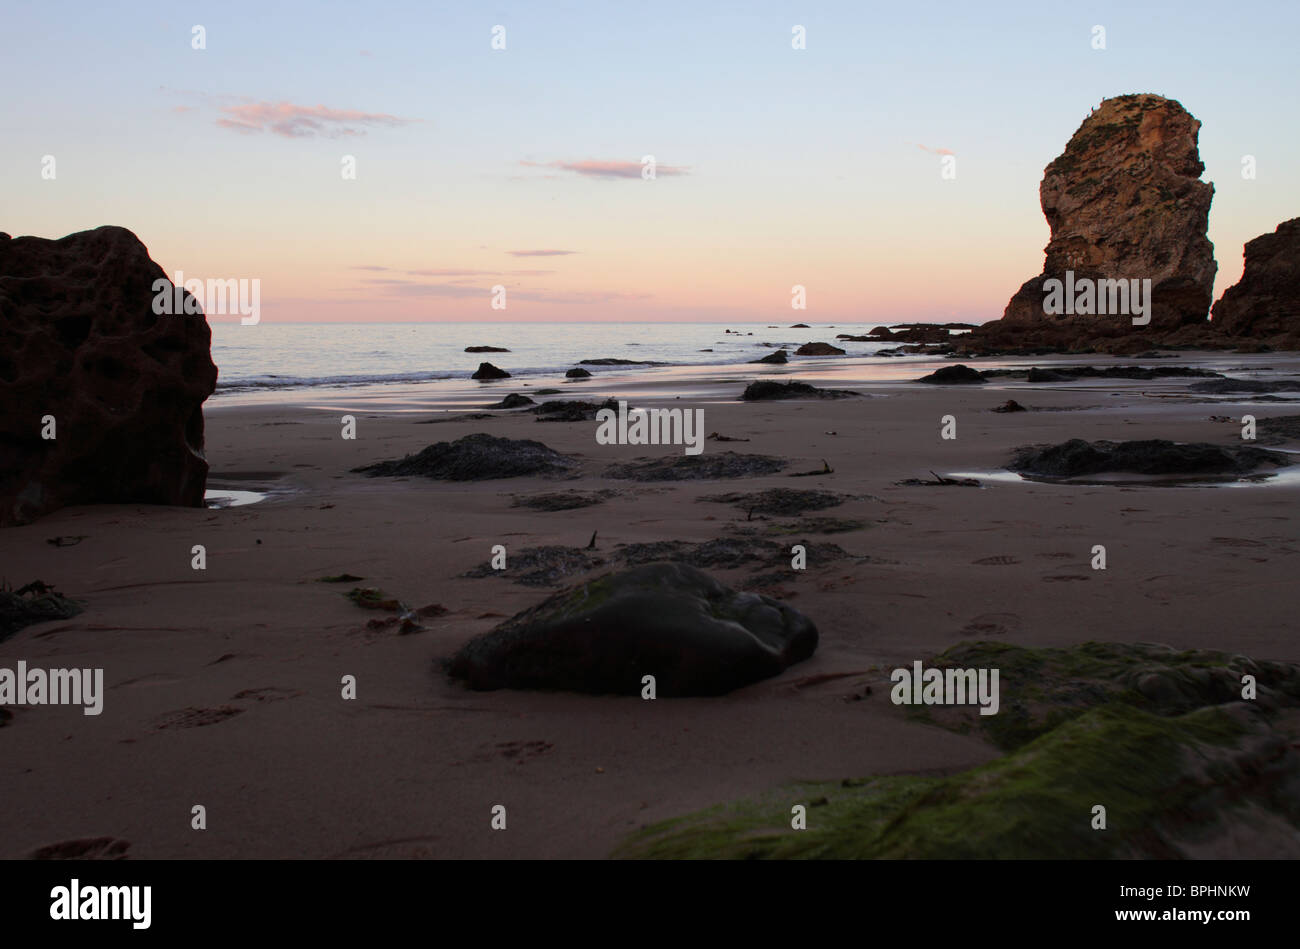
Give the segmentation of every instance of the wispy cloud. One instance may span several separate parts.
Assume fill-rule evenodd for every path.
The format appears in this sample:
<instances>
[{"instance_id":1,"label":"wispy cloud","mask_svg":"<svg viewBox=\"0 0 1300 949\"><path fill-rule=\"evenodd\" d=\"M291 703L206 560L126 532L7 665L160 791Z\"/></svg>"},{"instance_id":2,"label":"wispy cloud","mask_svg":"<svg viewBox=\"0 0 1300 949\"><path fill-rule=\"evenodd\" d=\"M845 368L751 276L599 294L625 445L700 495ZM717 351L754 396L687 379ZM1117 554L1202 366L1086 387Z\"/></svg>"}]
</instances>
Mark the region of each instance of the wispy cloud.
<instances>
[{"instance_id":1,"label":"wispy cloud","mask_svg":"<svg viewBox=\"0 0 1300 949\"><path fill-rule=\"evenodd\" d=\"M554 270L525 269L505 270L492 270L453 268L411 269L390 268L386 266L368 265L354 265L349 269L373 272L382 272L423 277L460 277L483 276L490 277L513 276L541 276L555 274ZM399 282L391 279L383 281L375 279L365 282Z\"/></svg>"},{"instance_id":2,"label":"wispy cloud","mask_svg":"<svg viewBox=\"0 0 1300 949\"><path fill-rule=\"evenodd\" d=\"M432 282L387 278L372 278L363 281L364 287L346 288L354 292L371 292L393 297L436 297L456 299L489 299L492 286L475 286L456 281L450 282ZM566 291L510 286L508 292L510 300L569 305L587 305L637 300L652 299L651 294L592 291Z\"/></svg>"},{"instance_id":3,"label":"wispy cloud","mask_svg":"<svg viewBox=\"0 0 1300 949\"><path fill-rule=\"evenodd\" d=\"M529 250L507 251L511 256L520 257L547 256L561 256L577 254L577 251L553 249L538 249L534 250Z\"/></svg>"},{"instance_id":4,"label":"wispy cloud","mask_svg":"<svg viewBox=\"0 0 1300 949\"><path fill-rule=\"evenodd\" d=\"M303 106L284 101L276 103L259 101L221 106L216 125L245 133L256 133L266 131L288 138L357 136L366 134L366 127L400 127L418 121L381 113L329 108L323 105Z\"/></svg>"},{"instance_id":5,"label":"wispy cloud","mask_svg":"<svg viewBox=\"0 0 1300 949\"><path fill-rule=\"evenodd\" d=\"M536 162L524 160L519 164L526 167L547 168L555 168L586 177L609 178L641 178L643 166L641 162L595 160ZM690 173L688 167L660 164L655 164L655 177L685 175Z\"/></svg>"},{"instance_id":6,"label":"wispy cloud","mask_svg":"<svg viewBox=\"0 0 1300 949\"><path fill-rule=\"evenodd\" d=\"M956 153L952 150L947 148L932 148L925 145L917 143L918 148L924 151L939 155L953 155Z\"/></svg>"}]
</instances>

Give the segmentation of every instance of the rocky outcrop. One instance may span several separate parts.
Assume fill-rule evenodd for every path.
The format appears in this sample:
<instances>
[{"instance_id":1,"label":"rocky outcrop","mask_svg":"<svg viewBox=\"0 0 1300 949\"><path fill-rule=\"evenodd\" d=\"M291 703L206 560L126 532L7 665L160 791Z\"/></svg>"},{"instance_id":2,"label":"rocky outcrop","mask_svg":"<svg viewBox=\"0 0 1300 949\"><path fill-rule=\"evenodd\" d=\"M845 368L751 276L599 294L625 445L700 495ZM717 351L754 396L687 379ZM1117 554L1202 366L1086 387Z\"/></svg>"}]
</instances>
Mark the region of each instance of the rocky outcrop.
<instances>
[{"instance_id":1,"label":"rocky outcrop","mask_svg":"<svg viewBox=\"0 0 1300 949\"><path fill-rule=\"evenodd\" d=\"M1245 263L1241 280L1225 292L1212 309L1212 325L1230 337L1249 337L1277 348L1300 349L1300 217L1279 224L1275 232L1257 237L1246 244L1244 250Z\"/></svg>"},{"instance_id":2,"label":"rocky outcrop","mask_svg":"<svg viewBox=\"0 0 1300 949\"><path fill-rule=\"evenodd\" d=\"M468 642L447 662L447 672L474 689L548 689L641 696L647 675L654 677L657 696L719 695L776 674L814 654L819 636L815 625L798 611L768 596L734 592L698 569L683 564L655 563L603 576L555 595Z\"/></svg>"},{"instance_id":3,"label":"rocky outcrop","mask_svg":"<svg viewBox=\"0 0 1300 949\"><path fill-rule=\"evenodd\" d=\"M208 468L203 452L203 402L214 390L218 371L210 356L210 330L204 315L159 315L154 312L155 280L171 281L135 235L122 227L102 227L54 240L0 234L0 480L0 526L22 524L65 505L96 503L143 503L202 506Z\"/></svg>"},{"instance_id":4,"label":"rocky outcrop","mask_svg":"<svg viewBox=\"0 0 1300 949\"><path fill-rule=\"evenodd\" d=\"M1040 188L1040 202L1052 232L1042 273L1025 283L1010 300L1001 319L974 330L961 345L1069 348L1124 352L1148 348L1154 338L1187 327L1206 323L1217 266L1206 230L1214 186L1199 179L1204 170L1197 143L1200 124L1177 101L1143 93L1104 100L1074 133L1063 153L1047 166ZM1147 325L1134 325L1131 301L1127 313L1100 313L1095 299L1088 313L1047 313L1048 280L1058 280L1081 289L1083 280L1152 281Z\"/></svg>"}]
</instances>

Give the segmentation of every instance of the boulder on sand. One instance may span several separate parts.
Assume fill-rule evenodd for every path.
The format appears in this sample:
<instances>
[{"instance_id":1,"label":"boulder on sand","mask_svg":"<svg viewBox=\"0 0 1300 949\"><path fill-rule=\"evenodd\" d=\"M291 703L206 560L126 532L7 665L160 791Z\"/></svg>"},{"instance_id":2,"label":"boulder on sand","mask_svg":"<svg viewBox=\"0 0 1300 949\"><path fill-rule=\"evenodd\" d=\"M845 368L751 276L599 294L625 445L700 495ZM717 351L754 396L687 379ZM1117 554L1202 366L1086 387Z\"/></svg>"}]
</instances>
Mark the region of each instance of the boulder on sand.
<instances>
[{"instance_id":1,"label":"boulder on sand","mask_svg":"<svg viewBox=\"0 0 1300 949\"><path fill-rule=\"evenodd\" d=\"M589 378L593 375L588 370L581 368L571 368L564 374L569 378L582 379Z\"/></svg>"},{"instance_id":2,"label":"boulder on sand","mask_svg":"<svg viewBox=\"0 0 1300 949\"><path fill-rule=\"evenodd\" d=\"M1023 447L1017 451L1008 465L1009 470L1050 477L1074 477L1107 472L1125 472L1149 475L1243 474L1264 466L1283 467L1293 464L1289 455L1248 446L1221 446L1204 443L1177 443L1165 440L1105 441L1088 442L1082 439L1072 439L1056 445Z\"/></svg>"},{"instance_id":3,"label":"boulder on sand","mask_svg":"<svg viewBox=\"0 0 1300 949\"><path fill-rule=\"evenodd\" d=\"M785 350L780 349L757 360L751 361L751 364L788 364L788 356Z\"/></svg>"},{"instance_id":4,"label":"boulder on sand","mask_svg":"<svg viewBox=\"0 0 1300 949\"><path fill-rule=\"evenodd\" d=\"M771 597L733 591L699 570L682 564L655 563L605 575L559 593L466 643L446 664L446 672L475 689L549 689L601 694L641 695L644 675L654 676L658 696L716 696L772 676L814 654L819 636L811 619Z\"/></svg>"},{"instance_id":5,"label":"boulder on sand","mask_svg":"<svg viewBox=\"0 0 1300 949\"><path fill-rule=\"evenodd\" d=\"M424 449L420 452L397 460L381 462L352 469L352 471L370 476L421 476L440 480L463 481L508 478L529 475L564 473L576 465L574 461L539 442L531 440L515 440L479 433L465 436L453 442L439 442Z\"/></svg>"},{"instance_id":6,"label":"boulder on sand","mask_svg":"<svg viewBox=\"0 0 1300 949\"><path fill-rule=\"evenodd\" d=\"M784 400L808 398L831 399L857 397L862 394L850 390L822 389L805 383L797 382L784 383L767 380L761 380L749 384L740 396L742 401Z\"/></svg>"},{"instance_id":7,"label":"boulder on sand","mask_svg":"<svg viewBox=\"0 0 1300 949\"><path fill-rule=\"evenodd\" d=\"M987 381L980 372L964 365L945 366L928 375L917 380L919 382L933 384L983 384Z\"/></svg>"},{"instance_id":8,"label":"boulder on sand","mask_svg":"<svg viewBox=\"0 0 1300 949\"><path fill-rule=\"evenodd\" d=\"M177 315L155 313L156 283L161 280L166 299L175 307L174 287L137 237L125 228L106 226L56 239L0 236L0 526L26 523L62 506L97 503L142 503L202 507L209 465L204 456L203 402L214 390L218 371L210 356L210 330L203 312L185 313L185 308L201 302L183 291Z\"/></svg>"},{"instance_id":9,"label":"boulder on sand","mask_svg":"<svg viewBox=\"0 0 1300 949\"><path fill-rule=\"evenodd\" d=\"M484 408L493 409L512 409L536 404L534 400L521 394L515 393L511 393L498 402L484 406Z\"/></svg>"}]
</instances>

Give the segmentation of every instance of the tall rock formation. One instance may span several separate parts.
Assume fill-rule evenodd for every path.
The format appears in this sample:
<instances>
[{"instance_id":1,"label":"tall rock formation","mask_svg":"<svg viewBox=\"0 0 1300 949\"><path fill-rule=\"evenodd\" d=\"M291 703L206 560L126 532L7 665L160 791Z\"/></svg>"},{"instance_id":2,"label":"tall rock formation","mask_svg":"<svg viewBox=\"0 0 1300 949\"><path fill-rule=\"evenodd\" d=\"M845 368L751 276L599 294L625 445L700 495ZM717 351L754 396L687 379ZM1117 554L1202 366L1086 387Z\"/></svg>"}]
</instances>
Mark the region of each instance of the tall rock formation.
<instances>
[{"instance_id":1,"label":"tall rock formation","mask_svg":"<svg viewBox=\"0 0 1300 949\"><path fill-rule=\"evenodd\" d=\"M1248 242L1244 249L1244 269L1240 282L1227 289L1212 311L1212 325L1230 337L1247 337L1280 349L1300 349L1300 217L1281 223L1273 233L1262 235Z\"/></svg>"},{"instance_id":2,"label":"tall rock formation","mask_svg":"<svg viewBox=\"0 0 1300 949\"><path fill-rule=\"evenodd\" d=\"M1104 100L1074 133L1063 153L1047 166L1040 188L1040 202L1052 232L1042 273L1025 283L1008 303L1001 320L984 325L972 335L972 343L1122 349L1126 346L1113 338L1130 336L1133 347L1147 346L1161 334L1206 321L1217 267L1206 229L1214 185L1198 180L1204 169L1196 146L1200 124L1177 101L1143 93ZM1048 279L1067 281L1067 270L1074 280L1151 280L1150 324L1135 327L1131 315L1048 314L1045 307Z\"/></svg>"},{"instance_id":3,"label":"tall rock formation","mask_svg":"<svg viewBox=\"0 0 1300 949\"><path fill-rule=\"evenodd\" d=\"M208 466L203 454L203 402L215 389L217 370L210 357L210 330L204 315L155 315L153 282L167 277L136 236L121 227L102 227L54 240L0 234L0 527L24 523L62 506L89 503L147 503L202 506Z\"/></svg>"}]
</instances>

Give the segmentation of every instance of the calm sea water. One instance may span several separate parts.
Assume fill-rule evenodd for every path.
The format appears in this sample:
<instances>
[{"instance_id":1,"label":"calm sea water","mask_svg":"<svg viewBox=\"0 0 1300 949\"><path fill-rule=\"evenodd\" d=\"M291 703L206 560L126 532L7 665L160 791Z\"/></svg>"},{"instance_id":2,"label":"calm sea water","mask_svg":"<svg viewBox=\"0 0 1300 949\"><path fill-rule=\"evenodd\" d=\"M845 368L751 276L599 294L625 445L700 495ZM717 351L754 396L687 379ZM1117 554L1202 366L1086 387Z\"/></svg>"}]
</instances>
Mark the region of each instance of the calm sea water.
<instances>
[{"instance_id":1,"label":"calm sea water","mask_svg":"<svg viewBox=\"0 0 1300 949\"><path fill-rule=\"evenodd\" d=\"M485 360L519 377L560 375L583 359L614 358L685 366L736 365L756 360L782 345L792 349L810 341L832 342L852 356L867 356L897 343L859 343L834 340L837 333L865 335L877 324L811 324L811 329L770 328L754 324L618 323L317 323L244 325L213 323L212 355L219 368L218 394L312 387L344 388L467 378ZM489 345L509 348L509 353L464 353L466 346ZM585 366L591 373L627 372L630 367Z\"/></svg>"}]
</instances>

